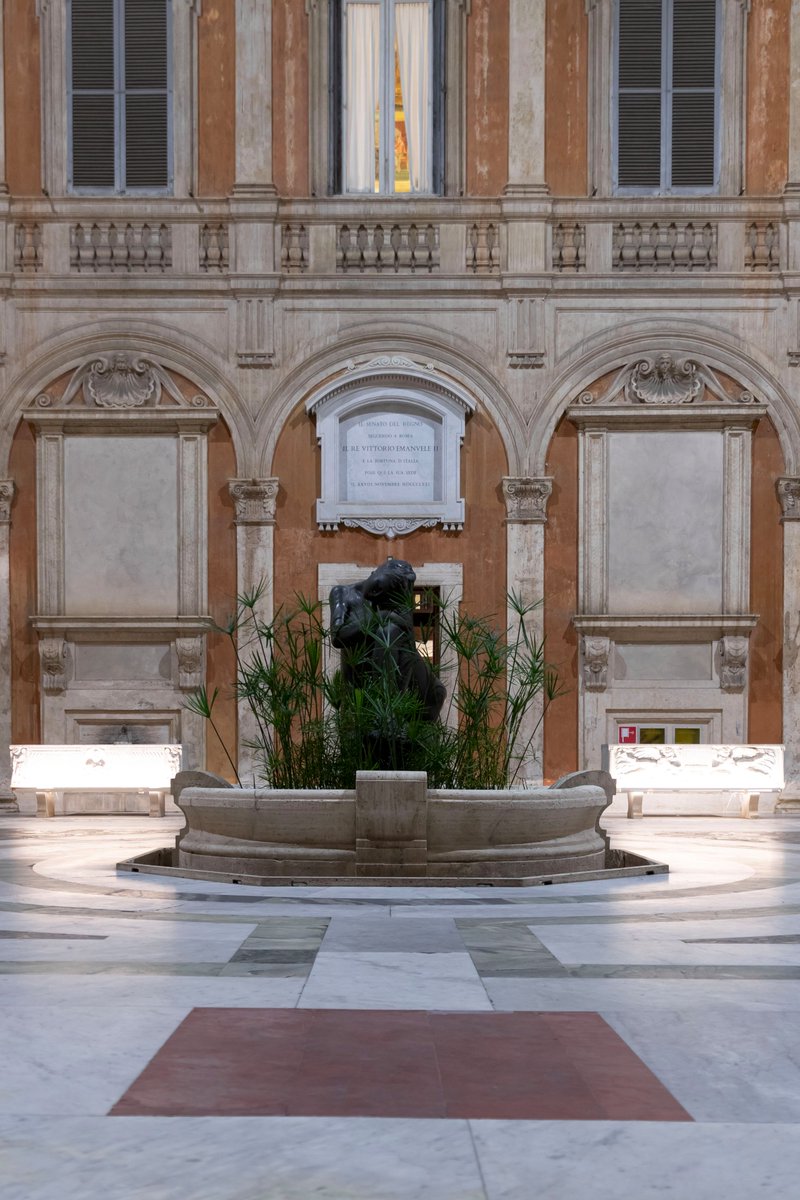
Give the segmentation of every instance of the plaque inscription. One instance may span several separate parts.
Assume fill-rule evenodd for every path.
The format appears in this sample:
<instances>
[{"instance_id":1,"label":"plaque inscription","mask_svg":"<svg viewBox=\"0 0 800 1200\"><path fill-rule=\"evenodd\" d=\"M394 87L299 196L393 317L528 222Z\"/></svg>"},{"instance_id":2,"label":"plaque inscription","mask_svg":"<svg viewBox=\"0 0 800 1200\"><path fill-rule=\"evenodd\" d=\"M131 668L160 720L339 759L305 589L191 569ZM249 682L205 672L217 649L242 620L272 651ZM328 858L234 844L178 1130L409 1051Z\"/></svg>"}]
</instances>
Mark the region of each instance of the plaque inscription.
<instances>
[{"instance_id":1,"label":"plaque inscription","mask_svg":"<svg viewBox=\"0 0 800 1200\"><path fill-rule=\"evenodd\" d=\"M342 421L339 427L339 448L341 459L342 500L382 503L392 503L436 501L441 499L441 426L437 421L410 413L383 408L379 411L362 412Z\"/></svg>"}]
</instances>

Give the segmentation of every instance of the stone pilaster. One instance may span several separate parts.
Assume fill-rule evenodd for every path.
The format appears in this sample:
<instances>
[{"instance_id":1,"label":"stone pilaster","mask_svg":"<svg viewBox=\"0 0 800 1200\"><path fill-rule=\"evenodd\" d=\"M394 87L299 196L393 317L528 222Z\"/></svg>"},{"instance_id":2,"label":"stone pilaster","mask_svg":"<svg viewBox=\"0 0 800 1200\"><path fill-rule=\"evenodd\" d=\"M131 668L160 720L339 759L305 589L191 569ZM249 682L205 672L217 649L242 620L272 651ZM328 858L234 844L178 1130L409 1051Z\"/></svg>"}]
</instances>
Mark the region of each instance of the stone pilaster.
<instances>
[{"instance_id":1,"label":"stone pilaster","mask_svg":"<svg viewBox=\"0 0 800 1200\"><path fill-rule=\"evenodd\" d=\"M800 195L800 0L791 0L789 37L790 57L790 70L788 91L789 101L789 134L788 179L786 190Z\"/></svg>"},{"instance_id":2,"label":"stone pilaster","mask_svg":"<svg viewBox=\"0 0 800 1200\"><path fill-rule=\"evenodd\" d=\"M777 493L781 505L784 536L784 633L783 660L783 739L785 750L785 773L786 785L776 807L777 812L800 813L800 477L783 477L777 480Z\"/></svg>"},{"instance_id":3,"label":"stone pilaster","mask_svg":"<svg viewBox=\"0 0 800 1200\"><path fill-rule=\"evenodd\" d=\"M259 621L269 624L274 614L274 529L279 480L274 478L233 479L229 481L229 492L234 502L237 537L237 592L242 595L261 590L253 612ZM249 787L254 768L253 753L247 743L256 736L256 725L247 702L240 699L238 713L239 742L238 751L238 772L243 784ZM239 652L246 655L246 647Z\"/></svg>"},{"instance_id":4,"label":"stone pilaster","mask_svg":"<svg viewBox=\"0 0 800 1200\"><path fill-rule=\"evenodd\" d=\"M6 195L8 191L6 176L5 129L4 55L4 0L0 0L0 195Z\"/></svg>"},{"instance_id":5,"label":"stone pilaster","mask_svg":"<svg viewBox=\"0 0 800 1200\"><path fill-rule=\"evenodd\" d=\"M552 491L553 479L548 477L504 477L502 482L507 514L507 592L526 605L538 604L527 619L528 628L540 643L544 637L542 600L544 592L544 535L547 516L547 502ZM542 708L538 703L528 712L521 734L523 744L530 738L535 760L526 764L519 777L533 782L541 781L543 764L543 741ZM508 614L509 626L518 619L511 607Z\"/></svg>"},{"instance_id":6,"label":"stone pilaster","mask_svg":"<svg viewBox=\"0 0 800 1200\"><path fill-rule=\"evenodd\" d=\"M545 78L546 0L510 0L509 14L510 30L509 75L509 151L507 194L517 195L546 193L545 168Z\"/></svg>"},{"instance_id":7,"label":"stone pilaster","mask_svg":"<svg viewBox=\"0 0 800 1200\"><path fill-rule=\"evenodd\" d=\"M249 197L275 194L272 176L272 0L236 0L236 165L235 194Z\"/></svg>"},{"instance_id":8,"label":"stone pilaster","mask_svg":"<svg viewBox=\"0 0 800 1200\"><path fill-rule=\"evenodd\" d=\"M11 740L11 659L10 630L10 582L9 539L12 505L15 489L13 480L0 480L0 812L18 812L16 798L10 786L11 770L9 747Z\"/></svg>"}]
</instances>

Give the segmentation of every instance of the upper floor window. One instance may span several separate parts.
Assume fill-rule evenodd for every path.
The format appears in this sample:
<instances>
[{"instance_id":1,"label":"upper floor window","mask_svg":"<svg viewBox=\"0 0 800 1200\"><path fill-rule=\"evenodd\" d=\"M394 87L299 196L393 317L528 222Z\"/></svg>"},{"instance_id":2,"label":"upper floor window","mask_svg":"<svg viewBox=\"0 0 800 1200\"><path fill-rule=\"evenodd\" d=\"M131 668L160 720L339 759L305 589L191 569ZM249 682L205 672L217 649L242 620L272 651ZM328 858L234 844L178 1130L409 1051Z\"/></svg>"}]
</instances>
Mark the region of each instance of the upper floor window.
<instances>
[{"instance_id":1,"label":"upper floor window","mask_svg":"<svg viewBox=\"0 0 800 1200\"><path fill-rule=\"evenodd\" d=\"M719 85L720 75L719 0L617 0L616 14L615 147L615 185L618 191L641 194L710 192L719 186Z\"/></svg>"},{"instance_id":2,"label":"upper floor window","mask_svg":"<svg viewBox=\"0 0 800 1200\"><path fill-rule=\"evenodd\" d=\"M341 0L339 64L341 86L340 109L333 119L340 124L341 190L346 192L390 194L428 194L440 190L441 75L436 65L442 56L443 5L435 0Z\"/></svg>"},{"instance_id":3,"label":"upper floor window","mask_svg":"<svg viewBox=\"0 0 800 1200\"><path fill-rule=\"evenodd\" d=\"M97 193L166 192L171 189L170 127L171 123L170 30L171 3L167 0L71 0L69 16L69 142L68 185L72 191Z\"/></svg>"}]
</instances>

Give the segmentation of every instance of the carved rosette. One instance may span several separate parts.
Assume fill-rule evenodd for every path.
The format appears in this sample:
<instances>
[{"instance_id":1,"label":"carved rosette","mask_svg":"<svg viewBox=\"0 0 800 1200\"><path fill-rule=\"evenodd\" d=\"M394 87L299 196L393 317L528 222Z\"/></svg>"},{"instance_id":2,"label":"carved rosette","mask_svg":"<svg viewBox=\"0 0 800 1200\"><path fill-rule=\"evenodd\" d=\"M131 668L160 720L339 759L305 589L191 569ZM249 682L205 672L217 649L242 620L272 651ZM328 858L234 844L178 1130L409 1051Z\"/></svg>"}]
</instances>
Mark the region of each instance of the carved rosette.
<instances>
[{"instance_id":1,"label":"carved rosette","mask_svg":"<svg viewBox=\"0 0 800 1200\"><path fill-rule=\"evenodd\" d=\"M800 520L800 477L782 477L777 480L776 489L782 512L781 522Z\"/></svg>"},{"instance_id":2,"label":"carved rosette","mask_svg":"<svg viewBox=\"0 0 800 1200\"><path fill-rule=\"evenodd\" d=\"M553 480L549 477L534 478L530 477L503 477L502 484L507 513L507 523L522 524L545 524L547 520L547 503L553 489Z\"/></svg>"},{"instance_id":3,"label":"carved rosette","mask_svg":"<svg viewBox=\"0 0 800 1200\"><path fill-rule=\"evenodd\" d=\"M63 638L45 637L39 640L39 651L42 674L42 689L47 692L62 692L66 687L67 645Z\"/></svg>"},{"instance_id":4,"label":"carved rosette","mask_svg":"<svg viewBox=\"0 0 800 1200\"><path fill-rule=\"evenodd\" d=\"M608 671L611 648L611 640L606 637L595 637L583 637L582 647L583 653L583 673L584 685L587 691L605 691L608 685Z\"/></svg>"},{"instance_id":5,"label":"carved rosette","mask_svg":"<svg viewBox=\"0 0 800 1200\"><path fill-rule=\"evenodd\" d=\"M678 361L671 354L663 353L652 359L643 359L635 364L625 387L625 397L630 403L659 404L668 404L672 405L692 403L702 397L704 386L696 363L690 360Z\"/></svg>"},{"instance_id":6,"label":"carved rosette","mask_svg":"<svg viewBox=\"0 0 800 1200\"><path fill-rule=\"evenodd\" d=\"M0 524L10 524L11 520L11 511L13 500L15 493L15 483L11 480L0 480Z\"/></svg>"},{"instance_id":7,"label":"carved rosette","mask_svg":"<svg viewBox=\"0 0 800 1200\"><path fill-rule=\"evenodd\" d=\"M235 503L235 525L271 525L275 523L276 504L279 487L279 479L274 477L259 479L237 479L229 480L229 493Z\"/></svg>"},{"instance_id":8,"label":"carved rosette","mask_svg":"<svg viewBox=\"0 0 800 1200\"><path fill-rule=\"evenodd\" d=\"M176 638L175 645L178 668L178 684L179 688L188 690L200 687L203 681L203 637L197 637Z\"/></svg>"},{"instance_id":9,"label":"carved rosette","mask_svg":"<svg viewBox=\"0 0 800 1200\"><path fill-rule=\"evenodd\" d=\"M747 637L739 636L725 636L720 641L720 683L722 690L729 692L742 692L746 685L749 642Z\"/></svg>"}]
</instances>

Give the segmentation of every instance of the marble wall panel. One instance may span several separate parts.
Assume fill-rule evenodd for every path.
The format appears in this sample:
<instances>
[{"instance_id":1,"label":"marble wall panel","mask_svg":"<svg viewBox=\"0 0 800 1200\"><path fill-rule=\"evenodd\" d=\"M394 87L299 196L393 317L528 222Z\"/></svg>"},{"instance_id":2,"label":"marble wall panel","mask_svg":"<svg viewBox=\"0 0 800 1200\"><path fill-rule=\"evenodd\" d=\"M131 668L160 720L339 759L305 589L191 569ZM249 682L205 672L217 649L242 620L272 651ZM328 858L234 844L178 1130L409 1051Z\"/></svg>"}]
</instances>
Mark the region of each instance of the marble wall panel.
<instances>
[{"instance_id":1,"label":"marble wall panel","mask_svg":"<svg viewBox=\"0 0 800 1200\"><path fill-rule=\"evenodd\" d=\"M677 681L700 680L710 681L712 673L711 643L657 644L617 643L615 647L613 673L615 681L634 680Z\"/></svg>"},{"instance_id":2,"label":"marble wall panel","mask_svg":"<svg viewBox=\"0 0 800 1200\"><path fill-rule=\"evenodd\" d=\"M76 681L97 681L112 680L116 682L151 680L168 684L171 680L171 657L169 644L155 644L137 643L125 644L103 643L76 643L73 648Z\"/></svg>"}]
</instances>

